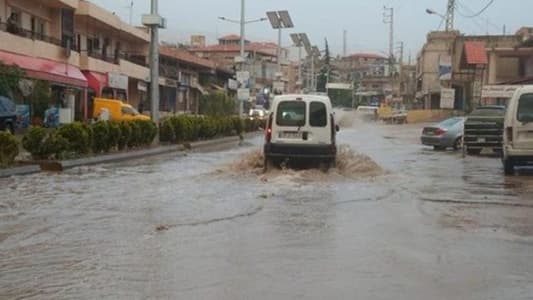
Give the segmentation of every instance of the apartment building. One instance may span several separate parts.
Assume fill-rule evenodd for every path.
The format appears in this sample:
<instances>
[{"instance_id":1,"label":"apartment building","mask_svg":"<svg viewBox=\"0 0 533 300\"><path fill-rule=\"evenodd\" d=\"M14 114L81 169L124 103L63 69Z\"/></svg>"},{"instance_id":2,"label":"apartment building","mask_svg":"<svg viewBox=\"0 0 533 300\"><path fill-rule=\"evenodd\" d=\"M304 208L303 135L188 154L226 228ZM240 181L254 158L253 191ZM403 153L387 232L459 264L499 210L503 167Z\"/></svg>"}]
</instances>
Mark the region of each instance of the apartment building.
<instances>
[{"instance_id":1,"label":"apartment building","mask_svg":"<svg viewBox=\"0 0 533 300\"><path fill-rule=\"evenodd\" d=\"M54 0L44 1L22 0L0 0L0 61L7 65L16 65L24 71L27 82L26 86L31 86L34 80L42 80L50 83L53 100L49 104L71 108L77 118L82 119L85 115L86 108L85 93L88 84L79 67L80 63L80 55L73 40L74 34L74 13L78 6L78 0ZM17 91L13 96L18 103L24 103L24 93Z\"/></svg>"}]
</instances>

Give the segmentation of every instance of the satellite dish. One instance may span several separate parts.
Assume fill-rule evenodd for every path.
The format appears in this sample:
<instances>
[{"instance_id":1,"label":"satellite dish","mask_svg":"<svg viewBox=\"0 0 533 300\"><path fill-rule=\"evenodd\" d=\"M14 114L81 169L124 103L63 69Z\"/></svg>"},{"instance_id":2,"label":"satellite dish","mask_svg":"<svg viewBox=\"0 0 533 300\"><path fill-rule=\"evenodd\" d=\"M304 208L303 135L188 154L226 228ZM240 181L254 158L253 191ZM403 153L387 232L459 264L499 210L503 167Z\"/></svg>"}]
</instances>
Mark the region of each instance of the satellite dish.
<instances>
[{"instance_id":1,"label":"satellite dish","mask_svg":"<svg viewBox=\"0 0 533 300\"><path fill-rule=\"evenodd\" d=\"M19 85L19 89L24 97L28 97L29 96L33 93L34 87L34 82L30 80L26 79L21 79L19 82L18 87Z\"/></svg>"}]
</instances>

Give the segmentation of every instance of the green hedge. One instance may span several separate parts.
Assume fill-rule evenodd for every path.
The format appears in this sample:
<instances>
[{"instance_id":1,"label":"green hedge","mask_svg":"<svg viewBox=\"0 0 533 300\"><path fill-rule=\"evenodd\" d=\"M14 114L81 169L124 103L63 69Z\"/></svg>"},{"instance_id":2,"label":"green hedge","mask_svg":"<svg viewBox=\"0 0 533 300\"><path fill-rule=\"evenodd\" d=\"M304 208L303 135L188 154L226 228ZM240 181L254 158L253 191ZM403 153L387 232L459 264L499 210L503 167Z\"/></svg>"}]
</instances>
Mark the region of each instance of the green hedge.
<instances>
[{"instance_id":1,"label":"green hedge","mask_svg":"<svg viewBox=\"0 0 533 300\"><path fill-rule=\"evenodd\" d=\"M16 157L19 153L19 144L17 140L14 135L7 131L0 131L0 168L7 167L13 164Z\"/></svg>"},{"instance_id":2,"label":"green hedge","mask_svg":"<svg viewBox=\"0 0 533 300\"><path fill-rule=\"evenodd\" d=\"M264 121L254 120L247 119L243 120L237 117L203 116L180 115L167 117L162 120L159 131L161 142L186 142L209 139L219 137L239 135L245 132L251 132L259 130L264 127Z\"/></svg>"},{"instance_id":3,"label":"green hedge","mask_svg":"<svg viewBox=\"0 0 533 300\"><path fill-rule=\"evenodd\" d=\"M31 154L34 159L61 159L67 157L78 157L92 153L96 154L108 152L114 149L124 150L126 147L133 148L131 147L147 146L151 144L157 134L157 128L154 122L150 121L128 121L118 122L100 121L90 125L80 123L76 123L65 125L56 130L47 130L37 127L31 128L23 138L23 147Z\"/></svg>"}]
</instances>

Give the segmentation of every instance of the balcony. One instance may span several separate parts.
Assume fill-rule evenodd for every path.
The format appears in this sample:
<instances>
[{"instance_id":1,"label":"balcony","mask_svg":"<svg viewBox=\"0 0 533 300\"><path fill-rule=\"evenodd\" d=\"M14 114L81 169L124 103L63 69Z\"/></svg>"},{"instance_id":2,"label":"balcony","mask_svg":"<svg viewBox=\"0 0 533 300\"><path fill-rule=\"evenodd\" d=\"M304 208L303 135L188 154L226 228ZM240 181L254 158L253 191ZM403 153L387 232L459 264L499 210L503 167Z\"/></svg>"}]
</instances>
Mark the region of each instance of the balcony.
<instances>
[{"instance_id":1,"label":"balcony","mask_svg":"<svg viewBox=\"0 0 533 300\"><path fill-rule=\"evenodd\" d=\"M49 36L19 27L11 27L4 23L0 23L0 39L3 43L0 43L0 50L11 52L33 57L38 57L56 61L65 62L67 59L70 64L77 66L79 63L79 54L76 50L76 45L71 45L71 50L75 50L68 53L63 46L63 41L55 37Z\"/></svg>"},{"instance_id":2,"label":"balcony","mask_svg":"<svg viewBox=\"0 0 533 300\"><path fill-rule=\"evenodd\" d=\"M118 58L112 57L104 57L100 54L92 53L90 55L86 54L82 54L80 60L80 69L107 74L108 73L117 73L125 75L129 77L145 81L148 80L150 73L147 67L125 59L126 56L119 56Z\"/></svg>"}]
</instances>

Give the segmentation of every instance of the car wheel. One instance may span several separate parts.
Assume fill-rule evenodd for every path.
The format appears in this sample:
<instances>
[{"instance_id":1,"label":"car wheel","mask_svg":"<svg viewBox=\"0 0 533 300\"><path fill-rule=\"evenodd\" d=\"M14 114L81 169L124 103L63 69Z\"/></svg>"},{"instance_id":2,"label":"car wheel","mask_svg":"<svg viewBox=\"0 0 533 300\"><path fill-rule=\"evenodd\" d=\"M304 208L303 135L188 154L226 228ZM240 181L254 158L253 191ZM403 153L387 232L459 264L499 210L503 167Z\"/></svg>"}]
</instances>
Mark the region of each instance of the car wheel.
<instances>
[{"instance_id":1,"label":"car wheel","mask_svg":"<svg viewBox=\"0 0 533 300\"><path fill-rule=\"evenodd\" d=\"M454 147L453 145L454 150L458 151L459 150L463 147L462 142L462 137L458 137L460 138L457 138L454 144Z\"/></svg>"},{"instance_id":2,"label":"car wheel","mask_svg":"<svg viewBox=\"0 0 533 300\"><path fill-rule=\"evenodd\" d=\"M468 147L466 151L468 155L480 155L480 154L482 150L483 149L468 149Z\"/></svg>"},{"instance_id":3,"label":"car wheel","mask_svg":"<svg viewBox=\"0 0 533 300\"><path fill-rule=\"evenodd\" d=\"M504 170L505 175L513 175L514 173L514 164L512 160L508 158L502 160L503 164Z\"/></svg>"}]
</instances>

